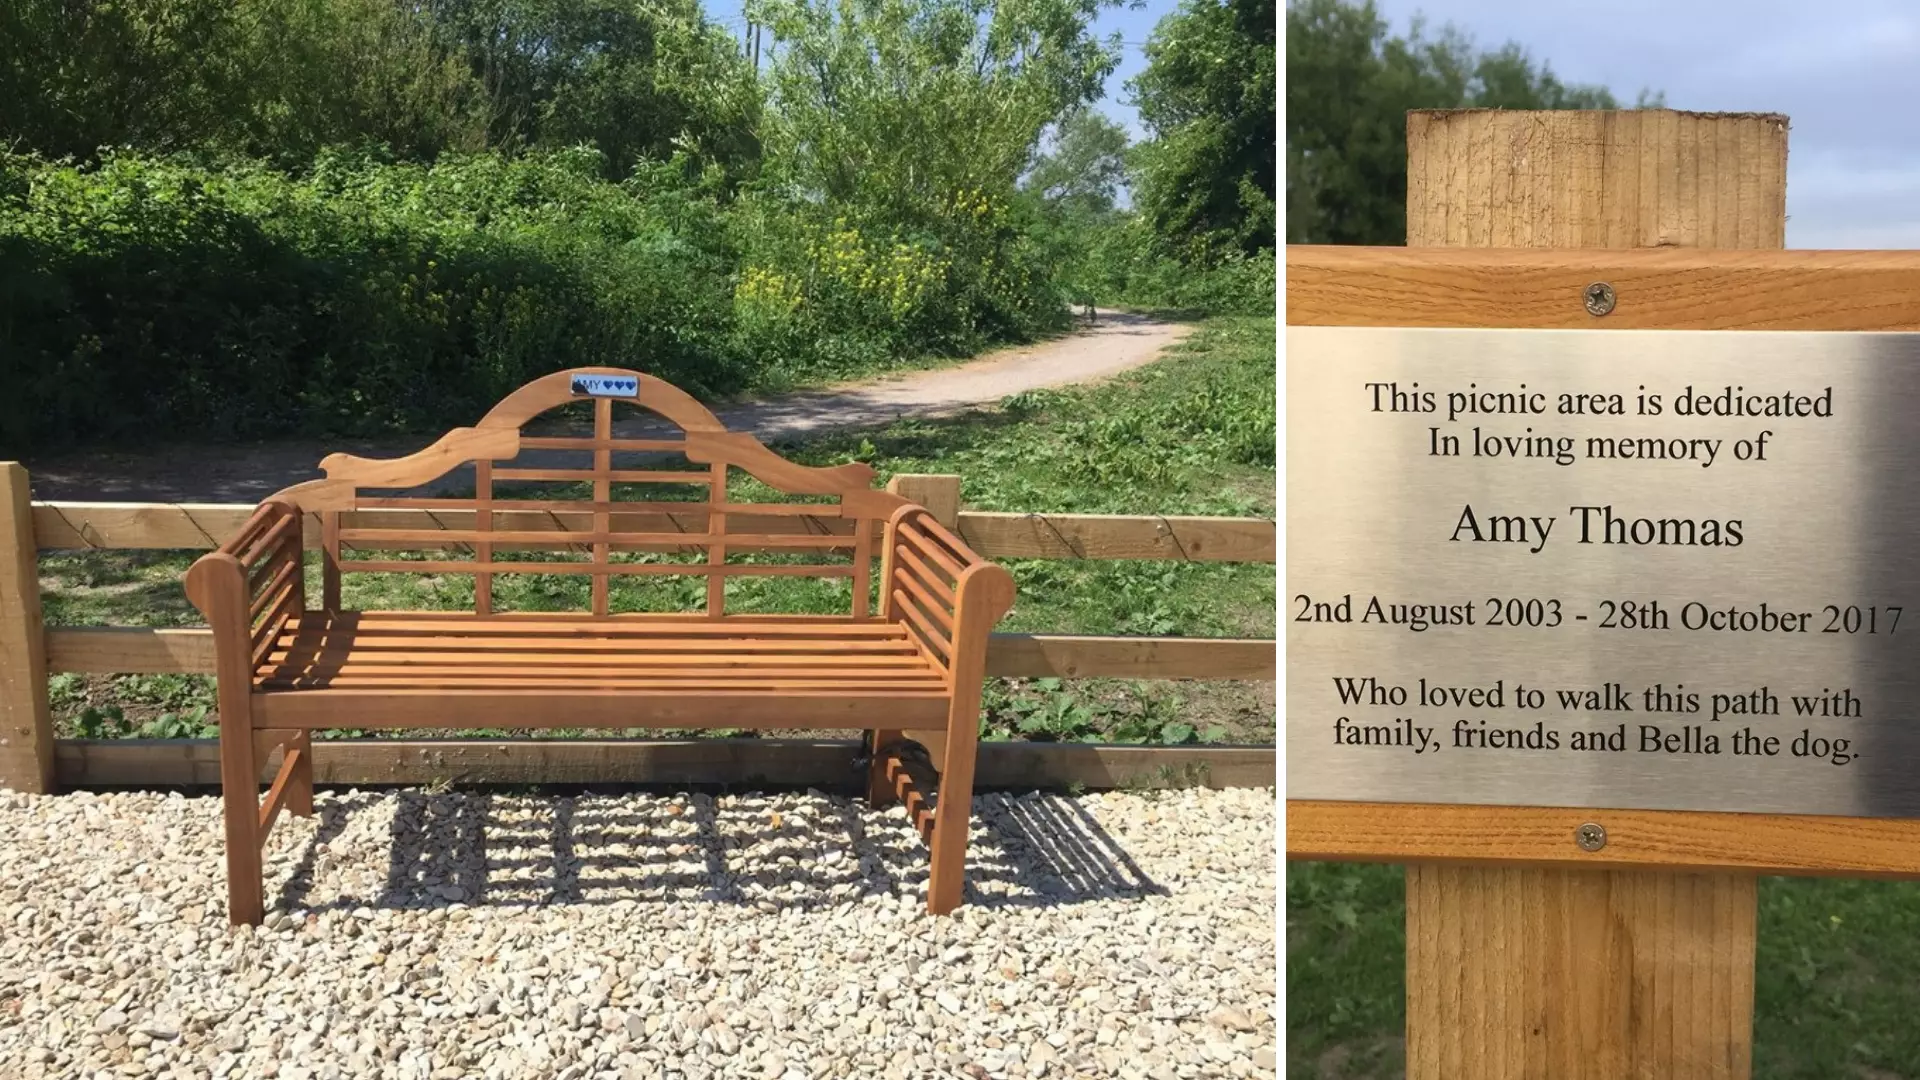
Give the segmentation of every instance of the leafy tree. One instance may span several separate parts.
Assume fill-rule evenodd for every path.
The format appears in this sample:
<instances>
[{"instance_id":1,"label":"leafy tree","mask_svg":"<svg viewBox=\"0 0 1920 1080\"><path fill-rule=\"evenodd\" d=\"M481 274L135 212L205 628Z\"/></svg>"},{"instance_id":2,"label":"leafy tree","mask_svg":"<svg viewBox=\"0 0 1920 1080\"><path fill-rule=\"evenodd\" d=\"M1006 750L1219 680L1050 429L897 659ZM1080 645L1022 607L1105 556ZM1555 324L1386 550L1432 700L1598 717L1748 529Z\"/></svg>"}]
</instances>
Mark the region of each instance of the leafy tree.
<instances>
[{"instance_id":1,"label":"leafy tree","mask_svg":"<svg viewBox=\"0 0 1920 1080\"><path fill-rule=\"evenodd\" d=\"M1095 109L1077 109L1058 125L1049 150L1038 154L1024 184L1026 188L1053 204L1097 213L1111 210L1126 179L1128 140L1126 129Z\"/></svg>"},{"instance_id":2,"label":"leafy tree","mask_svg":"<svg viewBox=\"0 0 1920 1080\"><path fill-rule=\"evenodd\" d=\"M780 162L779 180L796 196L879 209L896 221L928 220L961 192L1007 197L1030 161L1043 131L1069 110L1096 99L1118 59L1115 44L1096 40L1088 30L1095 13L1110 0L760 0L750 5L750 17L768 26L774 43L767 76L771 113L766 126L770 159Z\"/></svg>"},{"instance_id":3,"label":"leafy tree","mask_svg":"<svg viewBox=\"0 0 1920 1080\"><path fill-rule=\"evenodd\" d=\"M1185 0L1179 10L1158 24L1147 46L1148 68L1131 83L1143 121L1155 138L1142 149L1135 200L1156 234L1187 258L1206 264L1231 251L1250 255L1274 245L1275 230L1276 156L1273 135L1275 119L1276 18L1272 0Z\"/></svg>"},{"instance_id":4,"label":"leafy tree","mask_svg":"<svg viewBox=\"0 0 1920 1080\"><path fill-rule=\"evenodd\" d=\"M422 11L443 40L467 59L484 106L489 145L511 149L524 146L559 147L591 141L605 154L613 175L625 176L642 157L663 160L680 151L700 161L736 165L758 152L750 132L758 103L751 73L727 36L705 20L697 0L428 0Z\"/></svg>"},{"instance_id":5,"label":"leafy tree","mask_svg":"<svg viewBox=\"0 0 1920 1080\"><path fill-rule=\"evenodd\" d=\"M1130 215L1115 208L1119 190L1126 180L1128 143L1126 130L1099 111L1080 108L1058 124L1047 150L1037 155L1022 188L1032 204L1033 223L1029 230L1053 271L1054 284L1066 301L1091 308L1098 300L1114 298L1110 236Z\"/></svg>"},{"instance_id":6,"label":"leafy tree","mask_svg":"<svg viewBox=\"0 0 1920 1080\"><path fill-rule=\"evenodd\" d=\"M0 146L34 149L53 155L90 155L103 145L135 145L160 150L182 149L215 137L227 127L247 91L244 68L233 61L246 37L240 16L225 0L9 0L0 4Z\"/></svg>"},{"instance_id":7,"label":"leafy tree","mask_svg":"<svg viewBox=\"0 0 1920 1080\"><path fill-rule=\"evenodd\" d=\"M1515 43L1484 52L1450 26L1431 39L1418 19L1405 37L1391 35L1371 0L1289 0L1287 15L1287 232L1292 243L1401 244L1405 237L1406 160L1405 115L1415 109L1478 107L1526 109L1608 109L1620 107L1607 88L1562 83L1545 64L1537 64ZM1642 91L1637 107L1658 106L1662 98Z\"/></svg>"}]
</instances>

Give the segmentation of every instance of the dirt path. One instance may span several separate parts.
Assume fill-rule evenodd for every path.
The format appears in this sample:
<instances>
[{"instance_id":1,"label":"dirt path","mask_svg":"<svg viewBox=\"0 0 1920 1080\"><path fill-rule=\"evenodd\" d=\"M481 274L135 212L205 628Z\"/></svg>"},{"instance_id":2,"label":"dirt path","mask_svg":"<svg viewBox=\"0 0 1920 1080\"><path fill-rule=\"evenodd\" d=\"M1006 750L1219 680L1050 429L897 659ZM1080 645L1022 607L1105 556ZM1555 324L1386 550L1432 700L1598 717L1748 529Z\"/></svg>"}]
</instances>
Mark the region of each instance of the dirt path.
<instances>
[{"instance_id":1,"label":"dirt path","mask_svg":"<svg viewBox=\"0 0 1920 1080\"><path fill-rule=\"evenodd\" d=\"M1136 315L1102 311L1097 324L1062 339L993 353L954 368L901 374L869 382L717 407L715 411L731 429L750 431L767 443L830 430L872 429L904 417L933 417L993 403L1020 391L1094 381L1148 363L1192 328ZM336 450L377 457L405 455L427 445L428 437L369 440L311 439L228 445L162 444L135 452L99 452L27 460L35 500L250 503L291 484L320 476L318 461ZM638 417L615 426L621 437L640 437L661 431L656 425ZM432 487L469 487L472 481L454 472ZM520 463L539 468L538 451L522 453Z\"/></svg>"}]
</instances>

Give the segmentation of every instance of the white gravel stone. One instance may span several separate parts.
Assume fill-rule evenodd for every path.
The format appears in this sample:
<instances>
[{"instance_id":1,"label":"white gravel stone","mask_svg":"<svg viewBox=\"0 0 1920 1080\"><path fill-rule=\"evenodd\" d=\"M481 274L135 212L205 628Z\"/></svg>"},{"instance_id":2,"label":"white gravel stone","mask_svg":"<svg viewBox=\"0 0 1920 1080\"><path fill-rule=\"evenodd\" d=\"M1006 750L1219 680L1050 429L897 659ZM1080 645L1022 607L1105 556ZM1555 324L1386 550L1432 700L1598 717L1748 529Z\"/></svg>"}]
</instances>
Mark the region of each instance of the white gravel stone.
<instances>
[{"instance_id":1,"label":"white gravel stone","mask_svg":"<svg viewBox=\"0 0 1920 1080\"><path fill-rule=\"evenodd\" d=\"M879 814L828 794L518 797L408 792L318 794L314 819L282 817L266 849L269 917L261 928L228 928L219 800L155 794L0 795L0 1078L333 1079L373 1077L419 1080L554 1078L569 1080L888 1077L1273 1077L1276 1069L1274 791L1263 790L979 797L969 852L968 906L951 919L925 916L926 851L900 807Z\"/></svg>"}]
</instances>

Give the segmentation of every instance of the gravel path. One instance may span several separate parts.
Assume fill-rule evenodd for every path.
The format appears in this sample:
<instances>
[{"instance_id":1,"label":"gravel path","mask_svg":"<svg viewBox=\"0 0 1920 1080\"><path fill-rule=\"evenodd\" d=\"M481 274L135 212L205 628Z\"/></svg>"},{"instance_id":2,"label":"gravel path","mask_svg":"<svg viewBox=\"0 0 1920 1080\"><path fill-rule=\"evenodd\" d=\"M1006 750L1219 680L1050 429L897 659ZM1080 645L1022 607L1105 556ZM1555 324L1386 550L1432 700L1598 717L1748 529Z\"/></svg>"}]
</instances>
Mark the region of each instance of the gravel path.
<instances>
[{"instance_id":1,"label":"gravel path","mask_svg":"<svg viewBox=\"0 0 1920 1080\"><path fill-rule=\"evenodd\" d=\"M993 404L1020 391L1096 381L1145 364L1192 331L1192 327L1127 313L1101 311L1096 323L1064 338L992 353L956 367L899 374L873 381L717 407L715 412L732 431L749 431L770 443L824 431L872 429L905 417L933 417ZM336 451L379 457L409 454L430 443L432 436L370 440L308 439L232 445L157 444L121 452L91 452L27 460L35 500L253 503L285 487L320 475L318 461ZM626 438L654 437L677 430L643 420L617 421L615 435ZM578 461L528 450L516 462L523 467L577 467ZM472 486L471 471L462 469L421 491Z\"/></svg>"},{"instance_id":2,"label":"gravel path","mask_svg":"<svg viewBox=\"0 0 1920 1080\"><path fill-rule=\"evenodd\" d=\"M268 846L269 925L258 931L227 928L217 800L154 793L0 797L0 1077L544 1078L708 1078L1267 1077L1275 1075L1275 795L1271 788L1138 794L980 796L972 841L969 905L954 919L923 915L924 851L898 808L879 814L825 795L529 797L409 792L322 792L313 819L282 818Z\"/></svg>"}]
</instances>

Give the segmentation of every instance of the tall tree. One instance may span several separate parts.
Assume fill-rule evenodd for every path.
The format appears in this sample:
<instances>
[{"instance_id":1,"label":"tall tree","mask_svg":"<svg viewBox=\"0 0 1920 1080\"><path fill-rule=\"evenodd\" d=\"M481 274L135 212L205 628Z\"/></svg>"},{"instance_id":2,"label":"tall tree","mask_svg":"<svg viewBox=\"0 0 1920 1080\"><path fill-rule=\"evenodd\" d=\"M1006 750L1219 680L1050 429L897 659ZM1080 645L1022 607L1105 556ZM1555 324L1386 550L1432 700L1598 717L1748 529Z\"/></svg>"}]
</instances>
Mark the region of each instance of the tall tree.
<instances>
[{"instance_id":1,"label":"tall tree","mask_svg":"<svg viewBox=\"0 0 1920 1080\"><path fill-rule=\"evenodd\" d=\"M1155 138L1142 148L1135 202L1156 233L1171 244L1183 258L1205 263L1231 250L1252 254L1275 243L1276 152L1273 138L1276 104L1276 14L1272 0L1185 0L1177 12L1160 21L1147 45L1148 68L1131 83L1143 122Z\"/></svg>"},{"instance_id":2,"label":"tall tree","mask_svg":"<svg viewBox=\"0 0 1920 1080\"><path fill-rule=\"evenodd\" d=\"M1098 110L1087 108L1074 111L1058 125L1048 148L1037 155L1024 186L1049 202L1090 212L1110 211L1126 178L1128 139L1125 129Z\"/></svg>"},{"instance_id":3,"label":"tall tree","mask_svg":"<svg viewBox=\"0 0 1920 1080\"><path fill-rule=\"evenodd\" d=\"M758 101L750 72L728 35L705 20L697 0L427 0L423 10L439 32L468 58L485 102L490 144L498 147L559 146L591 141L606 155L612 173L623 177L642 157L665 159L677 149L706 161L732 165L757 153L750 132Z\"/></svg>"},{"instance_id":4,"label":"tall tree","mask_svg":"<svg viewBox=\"0 0 1920 1080\"><path fill-rule=\"evenodd\" d=\"M1289 0L1287 15L1287 234L1291 243L1401 244L1405 237L1406 160L1405 117L1408 110L1437 108L1608 109L1620 106L1604 87L1565 84L1515 44L1484 52L1451 26L1430 39L1417 19L1406 36L1391 35L1371 0ZM1661 97L1642 91L1637 106L1659 105Z\"/></svg>"},{"instance_id":5,"label":"tall tree","mask_svg":"<svg viewBox=\"0 0 1920 1080\"><path fill-rule=\"evenodd\" d=\"M1066 112L1096 98L1118 59L1115 43L1095 40L1088 27L1106 0L762 0L750 5L750 17L769 28L772 37L767 74L772 112L767 125L770 158L780 159L783 179L797 195L881 209L900 223L926 218L963 192L1006 198L1030 162L1043 131Z\"/></svg>"}]
</instances>

